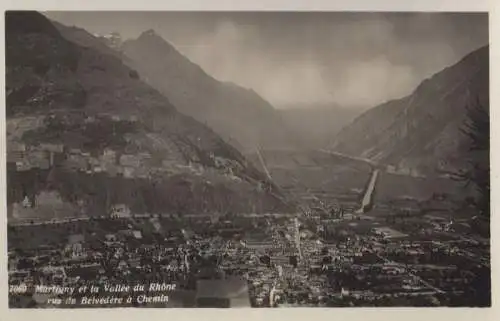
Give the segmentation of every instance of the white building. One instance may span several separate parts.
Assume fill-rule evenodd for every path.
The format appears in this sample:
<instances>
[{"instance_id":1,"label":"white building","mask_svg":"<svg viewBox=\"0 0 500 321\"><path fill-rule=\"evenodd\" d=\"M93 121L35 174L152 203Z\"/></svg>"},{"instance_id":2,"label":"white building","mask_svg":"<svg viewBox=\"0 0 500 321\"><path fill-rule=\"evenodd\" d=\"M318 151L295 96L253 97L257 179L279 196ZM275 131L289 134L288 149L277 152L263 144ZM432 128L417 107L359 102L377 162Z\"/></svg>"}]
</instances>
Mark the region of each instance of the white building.
<instances>
[{"instance_id":1,"label":"white building","mask_svg":"<svg viewBox=\"0 0 500 321\"><path fill-rule=\"evenodd\" d=\"M119 217L117 218L126 217L131 217L131 212L127 205L121 204L117 204L113 206L111 210L111 217Z\"/></svg>"}]
</instances>

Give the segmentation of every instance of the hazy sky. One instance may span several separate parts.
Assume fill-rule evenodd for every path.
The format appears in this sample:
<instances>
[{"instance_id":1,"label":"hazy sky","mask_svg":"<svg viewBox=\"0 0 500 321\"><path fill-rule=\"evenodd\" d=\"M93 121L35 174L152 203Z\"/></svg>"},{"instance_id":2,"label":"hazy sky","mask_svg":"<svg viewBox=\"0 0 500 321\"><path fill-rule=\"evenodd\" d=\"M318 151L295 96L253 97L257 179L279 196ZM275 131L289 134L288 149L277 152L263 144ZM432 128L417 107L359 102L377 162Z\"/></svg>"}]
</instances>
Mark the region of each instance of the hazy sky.
<instances>
[{"instance_id":1,"label":"hazy sky","mask_svg":"<svg viewBox=\"0 0 500 321\"><path fill-rule=\"evenodd\" d=\"M230 12L50 12L47 16L64 24L79 26L93 33L119 32L124 38L134 38L144 31L152 29L174 45L183 53L217 79L234 82L253 89L278 108L285 108L290 105L300 105L306 107L317 104L339 104L345 106L373 106L387 100L407 95L424 79L457 61L469 52L488 43L488 14L476 13L362 13Z\"/></svg>"}]
</instances>

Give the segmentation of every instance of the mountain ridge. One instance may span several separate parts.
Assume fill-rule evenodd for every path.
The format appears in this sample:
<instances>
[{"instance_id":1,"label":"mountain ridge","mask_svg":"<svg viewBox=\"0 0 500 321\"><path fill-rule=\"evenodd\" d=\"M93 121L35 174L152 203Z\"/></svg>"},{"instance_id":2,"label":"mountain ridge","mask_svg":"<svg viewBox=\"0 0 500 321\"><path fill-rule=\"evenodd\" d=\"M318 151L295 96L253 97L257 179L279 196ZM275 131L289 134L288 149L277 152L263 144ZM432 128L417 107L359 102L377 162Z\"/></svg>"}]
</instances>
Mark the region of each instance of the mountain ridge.
<instances>
[{"instance_id":1,"label":"mountain ridge","mask_svg":"<svg viewBox=\"0 0 500 321\"><path fill-rule=\"evenodd\" d=\"M356 156L360 156L391 165L428 171L460 168L465 165L461 159L467 151L467 143L460 130L466 116L466 110L477 98L484 106L489 106L488 94L489 82L489 46L484 46L467 55L454 64L426 79L408 96L386 102L367 111L355 119L336 136L331 149Z\"/></svg>"},{"instance_id":2,"label":"mountain ridge","mask_svg":"<svg viewBox=\"0 0 500 321\"><path fill-rule=\"evenodd\" d=\"M60 34L61 25L56 27L38 12L7 12L6 17L6 85L7 99L8 195L9 207L22 202L25 197L32 199L31 204L36 204L35 199L46 192L54 192L77 213L107 213L113 204L125 204L136 212L159 212L196 213L233 211L244 212L262 212L291 210L281 198L278 190L235 149L226 143L208 127L181 113L160 93L146 84L112 50L105 54L95 48L101 46L101 42L90 34L79 31L80 41L87 42L87 47L71 41ZM48 213L39 215L54 215L53 204L37 204L38 212L44 205Z\"/></svg>"},{"instance_id":3,"label":"mountain ridge","mask_svg":"<svg viewBox=\"0 0 500 321\"><path fill-rule=\"evenodd\" d=\"M295 149L299 144L294 140L292 131L288 129L273 106L253 90L242 87L236 84L219 81L183 55L171 44L155 32L145 31L137 39L125 41L122 47L122 52L132 61L132 65L141 73L149 84L156 88L166 96L171 98L174 104L182 111L209 125L225 139L243 152L253 152L257 148L269 149L278 148L288 148Z\"/></svg>"}]
</instances>

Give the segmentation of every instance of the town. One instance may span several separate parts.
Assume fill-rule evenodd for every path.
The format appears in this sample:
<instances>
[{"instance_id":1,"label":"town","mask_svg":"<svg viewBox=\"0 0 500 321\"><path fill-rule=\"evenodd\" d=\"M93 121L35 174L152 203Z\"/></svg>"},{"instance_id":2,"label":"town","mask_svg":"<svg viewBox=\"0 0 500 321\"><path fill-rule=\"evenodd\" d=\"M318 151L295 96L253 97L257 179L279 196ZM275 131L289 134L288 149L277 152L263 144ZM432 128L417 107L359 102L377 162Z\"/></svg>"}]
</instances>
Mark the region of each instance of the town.
<instances>
[{"instance_id":1,"label":"town","mask_svg":"<svg viewBox=\"0 0 500 321\"><path fill-rule=\"evenodd\" d=\"M29 289L40 284L71 286L90 284L126 284L133 286L146 280L159 283L167 282L172 284L169 301L150 304L177 304L181 306L197 306L198 284L204 280L226 280L241 279L245 281L248 304L255 307L312 306L351 306L420 305L427 306L468 304L462 300L471 299L471 284L488 269L488 241L475 236L465 237L453 228L461 223L441 224L439 219L432 220L412 218L413 223L396 223L387 228L385 220L360 218L353 215L345 215L341 218L312 215L306 218L295 215L232 216L231 220L206 216L183 218L165 215L129 215L119 217L83 218L55 222L15 225L9 225L9 281L11 285L27 284ZM11 307L21 306L22 295L12 296ZM35 298L41 295L32 293Z\"/></svg>"}]
</instances>

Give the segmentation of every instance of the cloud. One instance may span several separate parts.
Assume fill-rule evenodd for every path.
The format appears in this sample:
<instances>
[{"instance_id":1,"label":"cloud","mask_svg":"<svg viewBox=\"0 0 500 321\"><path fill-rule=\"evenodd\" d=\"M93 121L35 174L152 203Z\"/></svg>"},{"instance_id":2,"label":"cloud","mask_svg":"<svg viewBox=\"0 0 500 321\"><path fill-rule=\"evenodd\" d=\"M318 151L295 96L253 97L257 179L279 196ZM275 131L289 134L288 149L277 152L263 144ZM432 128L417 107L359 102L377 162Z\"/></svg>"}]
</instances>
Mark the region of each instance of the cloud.
<instances>
[{"instance_id":1,"label":"cloud","mask_svg":"<svg viewBox=\"0 0 500 321\"><path fill-rule=\"evenodd\" d=\"M343 82L334 89L334 96L336 101L342 105L373 105L381 103L385 101L390 97L397 98L411 93L416 84L417 80L414 75L413 70L410 66L400 66L391 64L385 57L378 57L373 59L359 62L354 64L348 68L343 76Z\"/></svg>"},{"instance_id":2,"label":"cloud","mask_svg":"<svg viewBox=\"0 0 500 321\"><path fill-rule=\"evenodd\" d=\"M292 26L285 30L271 30L272 37L266 33L267 29L256 24L241 24L228 20L220 21L212 31L195 40L195 44L180 48L190 59L199 64L209 73L221 80L235 82L243 86L252 88L278 108L290 105L340 104L346 106L372 106L409 94L425 78L460 59L463 52L455 52L451 44L459 35L439 35L440 31L446 30L447 22L427 14L423 14L409 20L407 26L412 36L401 34L398 29L400 22L394 22L380 14L374 14L365 19L355 18L327 24L308 22ZM434 36L428 34L434 30Z\"/></svg>"},{"instance_id":3,"label":"cloud","mask_svg":"<svg viewBox=\"0 0 500 321\"><path fill-rule=\"evenodd\" d=\"M95 32L104 31L118 31L128 35L136 35L152 27L167 40L173 43L180 51L214 77L220 80L233 82L256 91L278 108L285 108L289 105L341 104L347 106L357 106L370 107L385 101L407 95L424 79L457 61L468 53L488 42L488 20L486 14L454 13L349 13L250 12L244 13L221 12L217 13L121 12L99 13L71 12L52 15L67 24L75 24Z\"/></svg>"}]
</instances>

